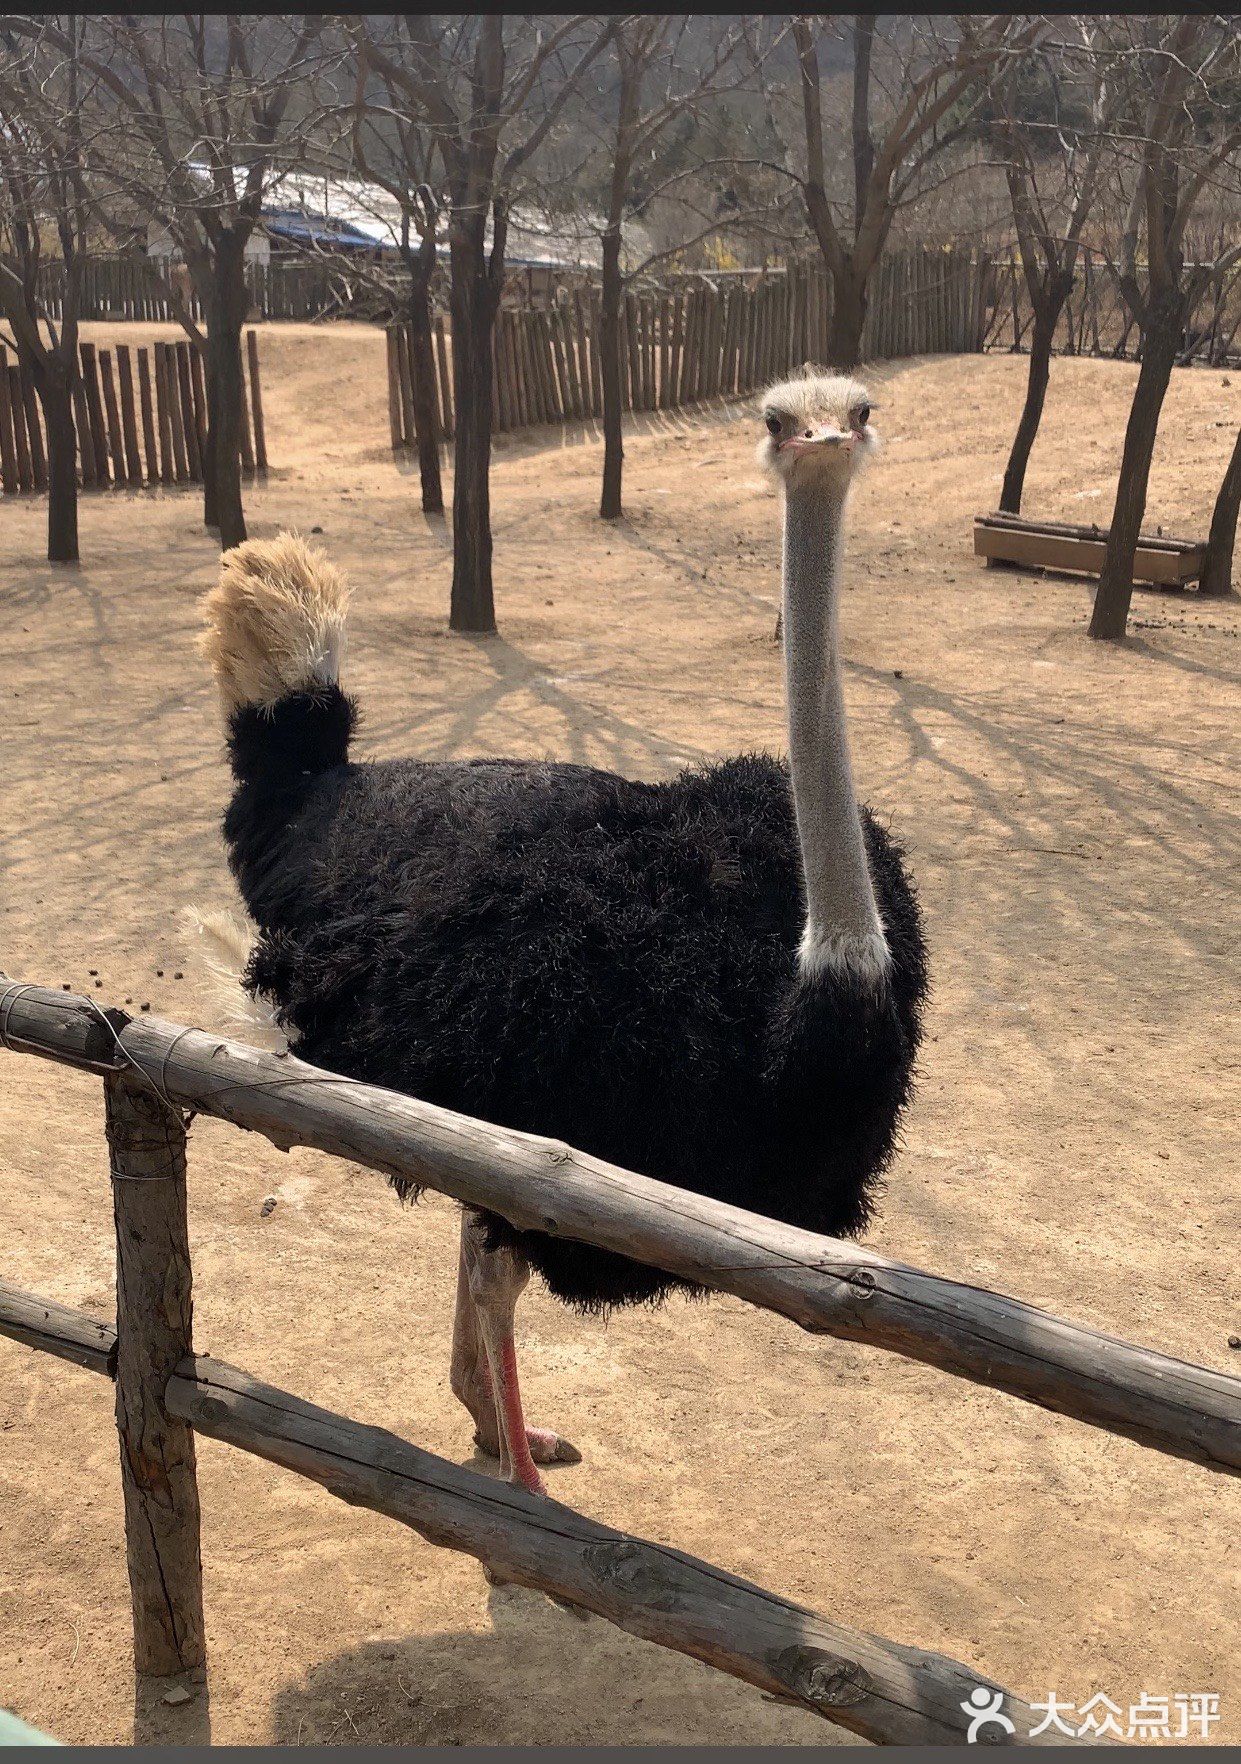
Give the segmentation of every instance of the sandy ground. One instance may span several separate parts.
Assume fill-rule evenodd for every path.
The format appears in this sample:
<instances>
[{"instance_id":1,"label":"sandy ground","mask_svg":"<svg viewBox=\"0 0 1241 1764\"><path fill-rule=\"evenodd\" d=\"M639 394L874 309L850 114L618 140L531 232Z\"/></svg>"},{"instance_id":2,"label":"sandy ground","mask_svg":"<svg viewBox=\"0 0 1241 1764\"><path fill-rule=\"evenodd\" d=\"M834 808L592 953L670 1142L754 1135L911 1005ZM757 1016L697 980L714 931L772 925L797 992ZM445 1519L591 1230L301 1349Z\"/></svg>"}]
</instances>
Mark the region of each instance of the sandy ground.
<instances>
[{"instance_id":1,"label":"sandy ground","mask_svg":"<svg viewBox=\"0 0 1241 1764\"><path fill-rule=\"evenodd\" d=\"M936 978L920 1088L874 1244L1215 1368L1239 1370L1235 1069L1237 605L1141 591L1125 648L1089 644L1087 585L986 571L971 558L970 515L994 503L1025 364L1000 357L903 363L872 376L887 450L856 499L843 618L857 767L865 792L907 840L927 910ZM701 1554L851 1624L954 1654L1035 1699L1219 1692L1222 1738L1239 1741L1237 1484L914 1364L797 1331L731 1300L584 1323L532 1288L520 1313L529 1414L577 1441L585 1463L555 1473L554 1491L592 1515ZM314 526L357 584L348 679L364 700L368 753L552 755L663 777L691 758L782 741L782 677L772 637L778 565L777 505L756 480L752 416L647 422L628 447L629 518L607 530L596 520L598 439L547 434L500 446L494 478L499 638L448 636L449 541L387 449L382 336L344 325L263 332L272 476L249 496L253 533ZM80 570L42 563L44 507L26 498L0 511L4 849L0 966L19 978L89 990L184 1021L219 1023L207 986L186 960L179 909L232 903L217 825L227 789L213 695L191 642L215 558L191 492L89 495ZM477 1566L209 1440L200 1445L213 1737L221 1742L825 1742L840 1730L524 1591L488 1589ZM447 1385L456 1215L438 1198L408 1214L370 1173L199 1121L189 1156L198 1345L313 1399L469 1463L469 1428ZM90 1375L0 1343L0 1702L70 1741L127 1741L134 1730L127 1592L110 1391ZM0 1055L0 1215L5 1277L103 1314L113 1305L113 1259L99 1085L35 1059ZM1033 514L1106 521L1134 368L1058 360L1026 505ZM1237 377L1193 369L1173 378L1149 511L1170 531L1203 531L1239 415ZM160 1729L182 1739L204 1731L202 1696Z\"/></svg>"}]
</instances>

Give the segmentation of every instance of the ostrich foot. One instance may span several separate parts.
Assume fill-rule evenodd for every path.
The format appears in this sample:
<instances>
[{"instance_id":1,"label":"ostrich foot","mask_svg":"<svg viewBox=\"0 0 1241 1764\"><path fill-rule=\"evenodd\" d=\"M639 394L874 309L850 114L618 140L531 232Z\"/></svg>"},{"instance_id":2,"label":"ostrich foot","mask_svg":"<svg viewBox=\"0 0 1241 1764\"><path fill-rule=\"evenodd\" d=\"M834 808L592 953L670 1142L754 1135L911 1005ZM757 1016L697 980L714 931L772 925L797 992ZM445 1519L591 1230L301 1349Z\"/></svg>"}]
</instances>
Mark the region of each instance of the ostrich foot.
<instances>
[{"instance_id":1,"label":"ostrich foot","mask_svg":"<svg viewBox=\"0 0 1241 1764\"><path fill-rule=\"evenodd\" d=\"M527 1427L526 1436L531 1457L536 1465L574 1464L582 1462L582 1454L571 1442L549 1429ZM498 1426L485 1434L481 1424L474 1434L474 1444L488 1456L498 1459L502 1457Z\"/></svg>"}]
</instances>

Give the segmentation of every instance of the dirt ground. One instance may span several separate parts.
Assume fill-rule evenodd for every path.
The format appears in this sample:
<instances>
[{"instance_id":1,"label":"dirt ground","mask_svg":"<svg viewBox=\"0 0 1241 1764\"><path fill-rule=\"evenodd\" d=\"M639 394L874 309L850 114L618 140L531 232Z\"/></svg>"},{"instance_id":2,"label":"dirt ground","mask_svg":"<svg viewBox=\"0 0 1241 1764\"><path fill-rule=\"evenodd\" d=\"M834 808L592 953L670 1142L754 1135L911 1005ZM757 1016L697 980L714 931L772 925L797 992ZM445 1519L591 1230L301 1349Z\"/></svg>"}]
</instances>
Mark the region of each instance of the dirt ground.
<instances>
[{"instance_id":1,"label":"dirt ground","mask_svg":"<svg viewBox=\"0 0 1241 1764\"><path fill-rule=\"evenodd\" d=\"M856 766L864 792L906 839L927 911L935 984L919 1091L873 1244L1214 1368L1241 1371L1237 1266L1236 770L1238 605L1139 590L1126 647L1089 643L1087 584L987 571L971 557L970 516L995 504L1025 363L992 357L897 363L870 376L886 450L855 499L843 617ZM585 1462L553 1473L555 1493L598 1518L690 1550L848 1623L955 1655L1036 1700L1218 1692L1224 1717L1210 1737L1241 1742L1237 1483L910 1362L798 1331L732 1300L582 1322L532 1287L519 1317L529 1415L574 1439ZM628 519L608 529L597 521L598 437L543 433L499 446L494 477L498 639L448 636L449 533L418 513L416 474L392 464L378 331L288 326L261 333L272 475L247 497L254 534L313 527L356 584L347 679L365 703L365 753L554 755L657 778L700 756L783 742L781 669L773 637L779 555L777 502L757 481L751 413L641 421L627 449ZM233 904L217 823L228 790L214 696L192 642L216 559L193 491L87 495L79 570L42 563L44 505L26 497L0 510L0 672L4 711L0 966L12 977L78 989L184 1021L219 1024L218 1006L188 957L179 910ZM528 1592L487 1587L478 1566L222 1445L200 1444L212 1737L221 1742L830 1743L841 1731ZM470 1430L447 1385L456 1213L437 1197L407 1213L373 1174L200 1120L190 1138L197 1344L299 1394L469 1463ZM202 1736L206 1702L135 1716L111 1392L89 1374L0 1342L0 1703L71 1742ZM113 1249L98 1082L37 1060L0 1053L0 1272L21 1285L106 1315L113 1305ZM1135 370L1127 365L1058 360L1028 488L1029 513L1106 521ZM1192 369L1174 375L1152 481L1149 520L1175 532L1203 532L1241 410L1241 376Z\"/></svg>"}]
</instances>

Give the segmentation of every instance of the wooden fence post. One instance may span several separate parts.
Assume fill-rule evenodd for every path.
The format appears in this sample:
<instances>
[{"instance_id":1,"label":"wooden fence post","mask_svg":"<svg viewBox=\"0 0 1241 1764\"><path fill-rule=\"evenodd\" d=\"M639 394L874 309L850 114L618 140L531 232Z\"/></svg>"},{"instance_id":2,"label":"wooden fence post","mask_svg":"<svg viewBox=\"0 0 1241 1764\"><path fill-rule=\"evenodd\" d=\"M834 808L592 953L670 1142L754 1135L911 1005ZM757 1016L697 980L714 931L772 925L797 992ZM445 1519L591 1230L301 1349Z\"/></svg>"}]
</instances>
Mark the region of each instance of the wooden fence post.
<instances>
[{"instance_id":1,"label":"wooden fence post","mask_svg":"<svg viewBox=\"0 0 1241 1764\"><path fill-rule=\"evenodd\" d=\"M179 341L171 345L175 358L179 392L178 401L186 453L189 479L196 482L202 480L202 468L197 417L193 396L190 357L191 344Z\"/></svg>"},{"instance_id":2,"label":"wooden fence post","mask_svg":"<svg viewBox=\"0 0 1241 1764\"><path fill-rule=\"evenodd\" d=\"M584 416L588 418L598 414L593 387L584 304L581 289L575 289L573 296L574 318L578 352L579 368L584 404Z\"/></svg>"},{"instance_id":3,"label":"wooden fence post","mask_svg":"<svg viewBox=\"0 0 1241 1764\"><path fill-rule=\"evenodd\" d=\"M131 485L140 487L143 482L143 470L137 435L136 413L130 352L128 345L118 344L116 348L116 360L120 399L121 421L128 480Z\"/></svg>"},{"instance_id":4,"label":"wooden fence post","mask_svg":"<svg viewBox=\"0 0 1241 1764\"><path fill-rule=\"evenodd\" d=\"M412 325L404 324L398 327L396 334L396 364L400 430L404 447L411 450L417 447L416 403L414 398L412 361L413 357Z\"/></svg>"},{"instance_id":5,"label":"wooden fence post","mask_svg":"<svg viewBox=\"0 0 1241 1764\"><path fill-rule=\"evenodd\" d=\"M98 363L106 417L108 441L112 463L113 482L118 489L127 482L127 471L120 418L116 395L111 355L109 349L101 348L98 353Z\"/></svg>"},{"instance_id":6,"label":"wooden fence post","mask_svg":"<svg viewBox=\"0 0 1241 1764\"><path fill-rule=\"evenodd\" d=\"M262 398L257 337L254 329L248 329L246 338L253 425L253 447L256 467L259 472L267 472L268 460Z\"/></svg>"},{"instance_id":7,"label":"wooden fence post","mask_svg":"<svg viewBox=\"0 0 1241 1764\"><path fill-rule=\"evenodd\" d=\"M166 409L168 414L173 466L173 481L179 484L189 481L188 456L180 407L178 352L174 341L156 345L157 354L162 351L164 366L164 386L167 396Z\"/></svg>"},{"instance_id":8,"label":"wooden fence post","mask_svg":"<svg viewBox=\"0 0 1241 1764\"><path fill-rule=\"evenodd\" d=\"M82 486L93 487L97 481L94 460L93 442L83 380L80 375L75 377L72 396L78 445Z\"/></svg>"},{"instance_id":9,"label":"wooden fence post","mask_svg":"<svg viewBox=\"0 0 1241 1764\"><path fill-rule=\"evenodd\" d=\"M404 443L403 428L401 419L398 344L398 327L394 324L389 324L385 333L386 341L388 404L391 446L394 452L399 451Z\"/></svg>"},{"instance_id":10,"label":"wooden fence post","mask_svg":"<svg viewBox=\"0 0 1241 1764\"><path fill-rule=\"evenodd\" d=\"M14 435L18 488L26 493L34 489L32 455L27 430L26 412L22 398L17 366L6 362L0 369L4 373Z\"/></svg>"},{"instance_id":11,"label":"wooden fence post","mask_svg":"<svg viewBox=\"0 0 1241 1764\"><path fill-rule=\"evenodd\" d=\"M255 470L255 461L253 448L248 389L243 361L241 373L241 393L239 419L239 451L243 470L249 477L253 477Z\"/></svg>"},{"instance_id":12,"label":"wooden fence post","mask_svg":"<svg viewBox=\"0 0 1241 1764\"><path fill-rule=\"evenodd\" d=\"M139 1673L168 1676L204 1666L206 1657L201 1574L200 1517L193 1429L165 1410L165 1390L179 1363L192 1352L192 1286L185 1183L185 1130L180 1116L149 1083L123 1071L104 1079L116 1234L118 1341L116 1376L116 1406L133 1619L135 1668Z\"/></svg>"},{"instance_id":13,"label":"wooden fence post","mask_svg":"<svg viewBox=\"0 0 1241 1764\"><path fill-rule=\"evenodd\" d=\"M584 421L589 415L585 363L577 348L577 340L568 303L560 308L560 318L575 416Z\"/></svg>"},{"instance_id":14,"label":"wooden fence post","mask_svg":"<svg viewBox=\"0 0 1241 1764\"><path fill-rule=\"evenodd\" d=\"M208 450L212 444L209 429L209 410L206 391L204 359L203 351L195 345L189 345L189 357L191 370L192 404L197 435L201 470L200 476L205 480L207 474Z\"/></svg>"},{"instance_id":15,"label":"wooden fence post","mask_svg":"<svg viewBox=\"0 0 1241 1764\"><path fill-rule=\"evenodd\" d=\"M678 291L674 297L672 307L672 336L670 349L668 402L670 407L678 407L681 401L680 388L682 362L684 354L684 326L685 300L683 292Z\"/></svg>"},{"instance_id":16,"label":"wooden fence post","mask_svg":"<svg viewBox=\"0 0 1241 1764\"><path fill-rule=\"evenodd\" d=\"M447 440L454 440L455 418L455 408L452 361L443 316L438 314L435 321L435 344L439 375L440 422L443 436ZM457 347L454 337L453 350Z\"/></svg>"},{"instance_id":17,"label":"wooden fence post","mask_svg":"<svg viewBox=\"0 0 1241 1764\"><path fill-rule=\"evenodd\" d=\"M80 342L79 351L89 421L95 484L107 487L110 482L107 443L99 381L95 346L88 342Z\"/></svg>"},{"instance_id":18,"label":"wooden fence post","mask_svg":"<svg viewBox=\"0 0 1241 1764\"><path fill-rule=\"evenodd\" d=\"M28 376L19 366L18 371L19 388L25 411L32 458L35 488L40 491L46 490L48 486L45 449L40 421L39 408L34 386Z\"/></svg>"},{"instance_id":19,"label":"wooden fence post","mask_svg":"<svg viewBox=\"0 0 1241 1764\"><path fill-rule=\"evenodd\" d=\"M146 346L140 346L137 351L139 398L146 462L146 483L153 485L160 481L161 466L156 437L155 407L153 403L150 359Z\"/></svg>"},{"instance_id":20,"label":"wooden fence post","mask_svg":"<svg viewBox=\"0 0 1241 1764\"><path fill-rule=\"evenodd\" d=\"M511 308L501 308L497 315L497 323L503 336L513 429L521 429L529 426L529 419L524 365L519 334L519 320L517 312Z\"/></svg>"}]
</instances>

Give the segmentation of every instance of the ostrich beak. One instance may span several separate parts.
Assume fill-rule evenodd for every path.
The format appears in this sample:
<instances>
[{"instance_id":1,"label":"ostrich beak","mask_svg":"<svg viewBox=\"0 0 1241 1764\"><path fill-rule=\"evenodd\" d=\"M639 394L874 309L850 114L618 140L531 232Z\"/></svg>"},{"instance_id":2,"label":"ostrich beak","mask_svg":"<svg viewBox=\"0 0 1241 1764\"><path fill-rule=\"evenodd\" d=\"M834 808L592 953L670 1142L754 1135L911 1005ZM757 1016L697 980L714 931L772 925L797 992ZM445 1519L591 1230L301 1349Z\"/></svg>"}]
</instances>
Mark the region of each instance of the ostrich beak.
<instances>
[{"instance_id":1,"label":"ostrich beak","mask_svg":"<svg viewBox=\"0 0 1241 1764\"><path fill-rule=\"evenodd\" d=\"M851 453L858 437L852 430L844 431L828 424L808 429L799 435L791 436L781 444L781 451L798 454L815 451L824 447L839 447L846 453Z\"/></svg>"}]
</instances>

